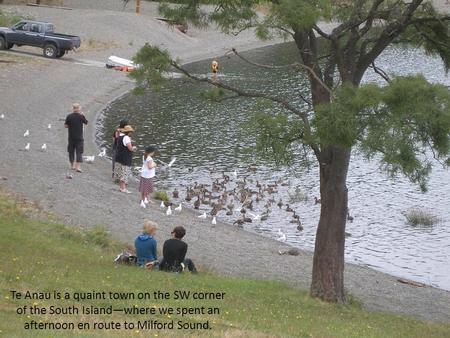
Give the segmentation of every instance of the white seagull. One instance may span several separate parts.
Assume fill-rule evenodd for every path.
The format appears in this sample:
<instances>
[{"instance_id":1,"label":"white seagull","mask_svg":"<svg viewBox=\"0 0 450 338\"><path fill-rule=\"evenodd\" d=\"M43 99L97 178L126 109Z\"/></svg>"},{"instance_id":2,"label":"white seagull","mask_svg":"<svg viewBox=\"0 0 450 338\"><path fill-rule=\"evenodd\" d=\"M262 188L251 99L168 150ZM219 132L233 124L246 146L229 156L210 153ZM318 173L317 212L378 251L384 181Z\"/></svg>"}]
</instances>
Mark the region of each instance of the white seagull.
<instances>
[{"instance_id":1,"label":"white seagull","mask_svg":"<svg viewBox=\"0 0 450 338\"><path fill-rule=\"evenodd\" d=\"M250 212L249 211L249 215L253 218L253 221L257 221L261 219L261 215L259 214L254 214Z\"/></svg>"},{"instance_id":2,"label":"white seagull","mask_svg":"<svg viewBox=\"0 0 450 338\"><path fill-rule=\"evenodd\" d=\"M166 211L166 215L168 216L172 215L172 213L171 206L169 205Z\"/></svg>"},{"instance_id":3,"label":"white seagull","mask_svg":"<svg viewBox=\"0 0 450 338\"><path fill-rule=\"evenodd\" d=\"M165 207L164 201L161 201L160 207L162 208L166 208Z\"/></svg>"},{"instance_id":4,"label":"white seagull","mask_svg":"<svg viewBox=\"0 0 450 338\"><path fill-rule=\"evenodd\" d=\"M52 126L51 124L48 124L47 129L50 130Z\"/></svg>"},{"instance_id":5,"label":"white seagull","mask_svg":"<svg viewBox=\"0 0 450 338\"><path fill-rule=\"evenodd\" d=\"M202 215L198 216L198 218L205 219L207 218L206 212L205 211Z\"/></svg>"},{"instance_id":6,"label":"white seagull","mask_svg":"<svg viewBox=\"0 0 450 338\"><path fill-rule=\"evenodd\" d=\"M174 210L178 211L182 211L182 205L180 202L179 206L174 209Z\"/></svg>"},{"instance_id":7,"label":"white seagull","mask_svg":"<svg viewBox=\"0 0 450 338\"><path fill-rule=\"evenodd\" d=\"M30 143L27 143L25 147L25 150L28 151L30 150Z\"/></svg>"},{"instance_id":8,"label":"white seagull","mask_svg":"<svg viewBox=\"0 0 450 338\"><path fill-rule=\"evenodd\" d=\"M237 170L235 169L233 173L233 175L236 179L238 175L237 173Z\"/></svg>"},{"instance_id":9,"label":"white seagull","mask_svg":"<svg viewBox=\"0 0 450 338\"><path fill-rule=\"evenodd\" d=\"M213 225L216 225L217 224L216 217L213 217L212 222Z\"/></svg>"},{"instance_id":10,"label":"white seagull","mask_svg":"<svg viewBox=\"0 0 450 338\"><path fill-rule=\"evenodd\" d=\"M0 119L4 119L5 117L4 113L3 115L2 113L0 116Z\"/></svg>"},{"instance_id":11,"label":"white seagull","mask_svg":"<svg viewBox=\"0 0 450 338\"><path fill-rule=\"evenodd\" d=\"M167 166L170 168L175 162L177 158L175 157L173 157Z\"/></svg>"},{"instance_id":12,"label":"white seagull","mask_svg":"<svg viewBox=\"0 0 450 338\"><path fill-rule=\"evenodd\" d=\"M282 229L278 229L278 232L277 233L279 237L277 239L278 241L285 242L287 239L286 235L280 230Z\"/></svg>"},{"instance_id":13,"label":"white seagull","mask_svg":"<svg viewBox=\"0 0 450 338\"><path fill-rule=\"evenodd\" d=\"M26 137L28 137L30 133L28 129L27 129L24 134L23 136Z\"/></svg>"},{"instance_id":14,"label":"white seagull","mask_svg":"<svg viewBox=\"0 0 450 338\"><path fill-rule=\"evenodd\" d=\"M91 155L93 156L83 156L83 160L87 163L93 163L95 160L95 155Z\"/></svg>"},{"instance_id":15,"label":"white seagull","mask_svg":"<svg viewBox=\"0 0 450 338\"><path fill-rule=\"evenodd\" d=\"M100 157L105 157L106 155L106 148L102 148L101 152L97 155Z\"/></svg>"},{"instance_id":16,"label":"white seagull","mask_svg":"<svg viewBox=\"0 0 450 338\"><path fill-rule=\"evenodd\" d=\"M41 148L42 151L46 151L47 147L46 143L44 143Z\"/></svg>"}]
</instances>

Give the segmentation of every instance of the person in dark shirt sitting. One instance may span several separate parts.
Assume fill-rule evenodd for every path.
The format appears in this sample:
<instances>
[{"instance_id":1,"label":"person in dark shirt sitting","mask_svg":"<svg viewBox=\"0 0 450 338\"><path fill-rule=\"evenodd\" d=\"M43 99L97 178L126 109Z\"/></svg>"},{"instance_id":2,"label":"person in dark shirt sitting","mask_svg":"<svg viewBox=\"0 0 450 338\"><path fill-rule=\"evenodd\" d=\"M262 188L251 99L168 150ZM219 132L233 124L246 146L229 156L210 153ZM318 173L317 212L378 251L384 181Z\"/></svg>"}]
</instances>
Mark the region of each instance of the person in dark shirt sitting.
<instances>
[{"instance_id":1,"label":"person in dark shirt sitting","mask_svg":"<svg viewBox=\"0 0 450 338\"><path fill-rule=\"evenodd\" d=\"M185 257L187 252L188 246L182 239L185 236L186 232L185 228L181 226L176 226L171 233L172 238L165 241L163 247L163 258L159 266L160 271L178 272L182 272L186 266L191 273L197 273L196 268L192 260Z\"/></svg>"}]
</instances>

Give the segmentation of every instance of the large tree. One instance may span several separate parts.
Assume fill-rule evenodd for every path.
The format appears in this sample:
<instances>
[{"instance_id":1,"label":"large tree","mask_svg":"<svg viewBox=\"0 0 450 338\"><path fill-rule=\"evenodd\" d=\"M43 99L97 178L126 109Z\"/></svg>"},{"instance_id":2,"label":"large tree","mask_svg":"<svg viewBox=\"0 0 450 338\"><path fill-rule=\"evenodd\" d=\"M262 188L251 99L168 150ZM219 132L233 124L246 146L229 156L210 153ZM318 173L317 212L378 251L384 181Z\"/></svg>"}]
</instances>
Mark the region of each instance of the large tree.
<instances>
[{"instance_id":1,"label":"large tree","mask_svg":"<svg viewBox=\"0 0 450 338\"><path fill-rule=\"evenodd\" d=\"M346 182L352 148L358 147L369 159L377 155L384 169L393 175L401 172L425 191L427 178L434 160L449 166L450 132L450 96L446 86L429 83L423 76L390 77L376 65L377 58L390 45L400 43L424 48L427 52L440 56L447 70L450 66L450 17L437 11L431 1L415 0L404 1L390 0L276 0L270 1L248 0L178 0L176 4L161 3L160 12L173 22L188 23L203 27L213 24L226 33L235 34L251 28L261 38L266 39L281 36L292 39L300 52L297 64L285 65L305 72L309 80L309 97L296 93L305 103L297 106L285 98L257 91L242 90L219 79L199 78L189 73L165 52L149 45L144 46L134 58L141 66L131 75L136 79L138 88L159 84L164 72L174 67L192 79L205 82L231 93L227 98L237 96L262 98L277 104L290 119L279 119L279 113L265 113L256 120L265 139L261 144L277 149L277 143L299 142L304 150L308 148L320 167L321 214L317 230L312 272L311 295L332 302L344 303L346 299L344 291L344 263L345 231L348 209L348 191ZM361 83L363 76L370 67L386 81L383 86ZM279 127L287 132L276 135L270 129L275 123ZM332 30L322 29L324 22L334 23ZM232 52L245 59L237 50Z\"/></svg>"}]
</instances>

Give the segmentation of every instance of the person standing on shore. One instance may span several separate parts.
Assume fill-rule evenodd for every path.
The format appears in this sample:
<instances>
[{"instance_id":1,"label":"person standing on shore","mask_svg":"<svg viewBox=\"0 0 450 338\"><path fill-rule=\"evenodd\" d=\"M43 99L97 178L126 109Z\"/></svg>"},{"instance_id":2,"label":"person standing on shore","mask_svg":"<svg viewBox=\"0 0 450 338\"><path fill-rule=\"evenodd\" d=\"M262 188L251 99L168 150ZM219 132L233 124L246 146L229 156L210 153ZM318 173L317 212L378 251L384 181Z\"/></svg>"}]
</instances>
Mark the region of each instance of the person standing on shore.
<instances>
[{"instance_id":1,"label":"person standing on shore","mask_svg":"<svg viewBox=\"0 0 450 338\"><path fill-rule=\"evenodd\" d=\"M152 157L153 157L156 151L156 147L150 146L145 149L143 160L143 165L141 169L139 191L141 194L141 200L140 205L142 208L146 208L146 206L149 202L148 195L153 192L153 179L155 175L155 169L157 165L156 164Z\"/></svg>"},{"instance_id":2,"label":"person standing on shore","mask_svg":"<svg viewBox=\"0 0 450 338\"><path fill-rule=\"evenodd\" d=\"M82 172L81 168L81 164L83 161L82 155L84 150L83 127L84 124L89 124L84 114L81 110L80 104L74 103L72 107L73 112L66 117L65 123L65 127L68 128L68 145L69 161L70 161L72 170L76 170L78 172Z\"/></svg>"},{"instance_id":3,"label":"person standing on shore","mask_svg":"<svg viewBox=\"0 0 450 338\"><path fill-rule=\"evenodd\" d=\"M127 186L131 173L132 157L133 153L136 149L136 147L132 145L131 135L134 130L130 125L126 125L125 127L121 129L118 141L116 154L115 159L117 163L117 172L119 179L120 191L126 193L132 193L127 190Z\"/></svg>"},{"instance_id":4,"label":"person standing on shore","mask_svg":"<svg viewBox=\"0 0 450 338\"><path fill-rule=\"evenodd\" d=\"M118 140L120 136L120 130L130 123L125 119L121 119L119 123L119 127L114 131L113 136L112 156L112 177L118 184L119 179L116 174L115 168L115 164L116 160L115 160L117 149Z\"/></svg>"}]
</instances>

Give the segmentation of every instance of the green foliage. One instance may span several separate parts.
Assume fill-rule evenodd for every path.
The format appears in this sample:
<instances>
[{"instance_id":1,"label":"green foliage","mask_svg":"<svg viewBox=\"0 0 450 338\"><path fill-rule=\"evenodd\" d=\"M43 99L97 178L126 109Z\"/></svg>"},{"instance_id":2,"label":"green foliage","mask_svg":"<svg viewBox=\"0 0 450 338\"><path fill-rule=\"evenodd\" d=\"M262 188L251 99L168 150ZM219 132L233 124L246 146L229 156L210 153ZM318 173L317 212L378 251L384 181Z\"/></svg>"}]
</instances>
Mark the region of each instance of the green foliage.
<instances>
[{"instance_id":1,"label":"green foliage","mask_svg":"<svg viewBox=\"0 0 450 338\"><path fill-rule=\"evenodd\" d=\"M168 52L160 49L157 47L152 46L146 43L133 58L133 62L137 65L140 65L128 75L136 81L137 86L134 93L140 93L147 88L152 88L158 91L165 82L164 74L169 71L171 66L170 62L171 60Z\"/></svg>"},{"instance_id":2,"label":"green foliage","mask_svg":"<svg viewBox=\"0 0 450 338\"><path fill-rule=\"evenodd\" d=\"M375 107L377 107L381 99L380 88L372 83L358 88L348 85L343 85L336 89L332 103L319 105L316 109L316 113L313 119L312 124L316 132L317 141L323 146L334 144L346 148L351 147L356 143L358 138L363 130L365 117L366 115L371 113Z\"/></svg>"},{"instance_id":3,"label":"green foliage","mask_svg":"<svg viewBox=\"0 0 450 338\"><path fill-rule=\"evenodd\" d=\"M218 88L214 87L213 89L204 91L200 93L200 96L205 99L216 101L219 101L225 97L226 92L222 88Z\"/></svg>"},{"instance_id":4,"label":"green foliage","mask_svg":"<svg viewBox=\"0 0 450 338\"><path fill-rule=\"evenodd\" d=\"M361 147L369 158L376 153L381 153L383 166L392 176L402 173L413 182L419 184L422 190L426 190L426 179L431 169L431 164L428 158L431 154L440 161L447 161L450 151L450 93L445 86L438 84L430 84L421 76L408 76L395 78L388 86L381 88L382 98L380 104L374 113L366 119L364 132L361 136Z\"/></svg>"},{"instance_id":5,"label":"green foliage","mask_svg":"<svg viewBox=\"0 0 450 338\"><path fill-rule=\"evenodd\" d=\"M404 215L406 219L408 224L412 226L421 226L419 225L427 226L431 226L439 222L439 219L426 210L416 209L411 209L404 213Z\"/></svg>"},{"instance_id":6,"label":"green foliage","mask_svg":"<svg viewBox=\"0 0 450 338\"><path fill-rule=\"evenodd\" d=\"M94 245L102 247L108 247L112 242L111 234L102 226L95 226L91 228L89 228L85 231L84 236L87 242Z\"/></svg>"},{"instance_id":7,"label":"green foliage","mask_svg":"<svg viewBox=\"0 0 450 338\"><path fill-rule=\"evenodd\" d=\"M419 184L422 190L426 190L426 180L431 168L430 154L442 162L447 162L450 151L450 93L445 86L437 84L431 84L421 76L396 77L389 85L382 87L372 84L364 85L358 88L346 85L339 87L334 94L334 98L332 103L317 107L315 116L312 123L318 141L324 146L333 144L343 147L351 147L358 144L366 157L371 158L377 154L381 154L381 161L384 169L393 177L401 172L413 182Z\"/></svg>"},{"instance_id":8,"label":"green foliage","mask_svg":"<svg viewBox=\"0 0 450 338\"><path fill-rule=\"evenodd\" d=\"M12 26L18 22L23 19L23 17L19 15L6 12L0 10L0 27L8 27Z\"/></svg>"},{"instance_id":9,"label":"green foliage","mask_svg":"<svg viewBox=\"0 0 450 338\"><path fill-rule=\"evenodd\" d=\"M321 19L329 18L331 7L331 2L328 0L314 0L310 1L298 0L282 0L274 3L273 5L271 14L278 19L278 23L284 26L286 26L294 30L301 30L310 28L317 23Z\"/></svg>"},{"instance_id":10,"label":"green foliage","mask_svg":"<svg viewBox=\"0 0 450 338\"><path fill-rule=\"evenodd\" d=\"M156 200L160 200L166 202L168 202L170 199L166 191L157 191L155 192L154 193L154 197Z\"/></svg>"},{"instance_id":11,"label":"green foliage","mask_svg":"<svg viewBox=\"0 0 450 338\"><path fill-rule=\"evenodd\" d=\"M303 136L303 125L299 120L290 118L288 115L282 112L271 114L258 109L253 115L246 127L257 136L256 145L256 149L261 156L273 160L279 164L288 164L292 163L294 153L295 145L300 142Z\"/></svg>"}]
</instances>

